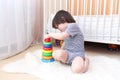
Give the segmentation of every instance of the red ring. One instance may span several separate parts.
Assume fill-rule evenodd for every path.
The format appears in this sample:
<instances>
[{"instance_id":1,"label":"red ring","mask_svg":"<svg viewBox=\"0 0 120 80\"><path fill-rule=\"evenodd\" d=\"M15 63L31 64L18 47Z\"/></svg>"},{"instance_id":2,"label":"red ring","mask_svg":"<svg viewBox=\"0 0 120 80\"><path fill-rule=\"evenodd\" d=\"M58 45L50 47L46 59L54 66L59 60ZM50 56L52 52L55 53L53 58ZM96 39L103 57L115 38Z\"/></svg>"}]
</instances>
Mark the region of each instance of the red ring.
<instances>
[{"instance_id":1,"label":"red ring","mask_svg":"<svg viewBox=\"0 0 120 80\"><path fill-rule=\"evenodd\" d=\"M47 48L43 47L43 50L52 50L52 48Z\"/></svg>"}]
</instances>

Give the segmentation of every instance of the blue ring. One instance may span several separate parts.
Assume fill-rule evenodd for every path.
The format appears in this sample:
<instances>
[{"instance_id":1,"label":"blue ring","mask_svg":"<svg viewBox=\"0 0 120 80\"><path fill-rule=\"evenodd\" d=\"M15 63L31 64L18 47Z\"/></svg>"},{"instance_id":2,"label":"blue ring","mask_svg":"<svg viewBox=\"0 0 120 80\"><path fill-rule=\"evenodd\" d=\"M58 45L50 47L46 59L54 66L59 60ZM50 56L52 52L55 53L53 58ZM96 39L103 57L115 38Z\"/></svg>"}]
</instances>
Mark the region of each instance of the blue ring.
<instances>
[{"instance_id":1,"label":"blue ring","mask_svg":"<svg viewBox=\"0 0 120 80\"><path fill-rule=\"evenodd\" d=\"M48 46L46 45L52 46L51 42L50 44L44 43L42 44L44 45Z\"/></svg>"},{"instance_id":2,"label":"blue ring","mask_svg":"<svg viewBox=\"0 0 120 80\"><path fill-rule=\"evenodd\" d=\"M54 62L55 61L54 58L50 59L51 60L46 60L42 58L41 61L47 63Z\"/></svg>"},{"instance_id":3,"label":"blue ring","mask_svg":"<svg viewBox=\"0 0 120 80\"><path fill-rule=\"evenodd\" d=\"M43 45L43 47L47 48L51 48L53 46L51 45Z\"/></svg>"}]
</instances>

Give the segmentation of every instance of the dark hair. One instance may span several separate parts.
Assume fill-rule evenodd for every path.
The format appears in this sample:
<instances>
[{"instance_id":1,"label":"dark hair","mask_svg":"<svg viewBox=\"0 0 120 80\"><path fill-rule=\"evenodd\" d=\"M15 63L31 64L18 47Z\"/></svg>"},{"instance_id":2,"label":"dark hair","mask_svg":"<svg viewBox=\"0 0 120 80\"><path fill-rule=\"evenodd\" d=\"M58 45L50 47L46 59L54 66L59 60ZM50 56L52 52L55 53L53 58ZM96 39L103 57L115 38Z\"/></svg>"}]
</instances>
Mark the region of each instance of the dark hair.
<instances>
[{"instance_id":1,"label":"dark hair","mask_svg":"<svg viewBox=\"0 0 120 80\"><path fill-rule=\"evenodd\" d=\"M68 12L64 10L59 10L61 11L58 11L54 17L52 23L52 27L54 28L58 28L56 26L60 25L59 24L67 22L68 23L75 23L75 21L71 14Z\"/></svg>"}]
</instances>

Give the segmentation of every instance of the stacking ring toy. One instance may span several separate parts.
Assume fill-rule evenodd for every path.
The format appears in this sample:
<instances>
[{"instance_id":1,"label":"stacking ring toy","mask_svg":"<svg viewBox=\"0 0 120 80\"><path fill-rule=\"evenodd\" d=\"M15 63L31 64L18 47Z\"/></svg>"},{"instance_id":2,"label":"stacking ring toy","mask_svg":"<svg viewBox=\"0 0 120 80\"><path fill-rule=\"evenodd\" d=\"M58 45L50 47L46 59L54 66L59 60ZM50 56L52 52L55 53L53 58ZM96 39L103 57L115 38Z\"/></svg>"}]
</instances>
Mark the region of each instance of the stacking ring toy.
<instances>
[{"instance_id":1,"label":"stacking ring toy","mask_svg":"<svg viewBox=\"0 0 120 80\"><path fill-rule=\"evenodd\" d=\"M43 40L46 42L51 42L51 38L47 38Z\"/></svg>"},{"instance_id":2,"label":"stacking ring toy","mask_svg":"<svg viewBox=\"0 0 120 80\"><path fill-rule=\"evenodd\" d=\"M44 41L43 45L47 45L51 46L52 44L52 42L45 43Z\"/></svg>"},{"instance_id":3,"label":"stacking ring toy","mask_svg":"<svg viewBox=\"0 0 120 80\"><path fill-rule=\"evenodd\" d=\"M42 54L46 54L47 55L52 54L52 52L48 53L42 52Z\"/></svg>"},{"instance_id":4,"label":"stacking ring toy","mask_svg":"<svg viewBox=\"0 0 120 80\"><path fill-rule=\"evenodd\" d=\"M55 58L53 58L49 60L41 59L43 63L44 62L47 63L56 61L53 59Z\"/></svg>"},{"instance_id":5,"label":"stacking ring toy","mask_svg":"<svg viewBox=\"0 0 120 80\"><path fill-rule=\"evenodd\" d=\"M42 58L48 60L52 59L54 57L50 56L43 56L42 54Z\"/></svg>"},{"instance_id":6,"label":"stacking ring toy","mask_svg":"<svg viewBox=\"0 0 120 80\"><path fill-rule=\"evenodd\" d=\"M51 45L42 45L46 48L51 48L53 46Z\"/></svg>"},{"instance_id":7,"label":"stacking ring toy","mask_svg":"<svg viewBox=\"0 0 120 80\"><path fill-rule=\"evenodd\" d=\"M54 61L54 57L53 59L52 54L53 50L52 45L53 47L52 43L51 38L46 38L45 40L44 38L43 45L42 56L42 60L41 58L42 62L48 63L49 62L53 62Z\"/></svg>"},{"instance_id":8,"label":"stacking ring toy","mask_svg":"<svg viewBox=\"0 0 120 80\"><path fill-rule=\"evenodd\" d=\"M52 42L43 42L43 45L52 45Z\"/></svg>"},{"instance_id":9,"label":"stacking ring toy","mask_svg":"<svg viewBox=\"0 0 120 80\"><path fill-rule=\"evenodd\" d=\"M52 50L48 51L43 50L42 52L45 53L52 53Z\"/></svg>"},{"instance_id":10,"label":"stacking ring toy","mask_svg":"<svg viewBox=\"0 0 120 80\"><path fill-rule=\"evenodd\" d=\"M42 53L43 56L52 56L52 53L48 54L50 53Z\"/></svg>"},{"instance_id":11,"label":"stacking ring toy","mask_svg":"<svg viewBox=\"0 0 120 80\"><path fill-rule=\"evenodd\" d=\"M52 50L52 48L47 48L43 47L43 50Z\"/></svg>"}]
</instances>

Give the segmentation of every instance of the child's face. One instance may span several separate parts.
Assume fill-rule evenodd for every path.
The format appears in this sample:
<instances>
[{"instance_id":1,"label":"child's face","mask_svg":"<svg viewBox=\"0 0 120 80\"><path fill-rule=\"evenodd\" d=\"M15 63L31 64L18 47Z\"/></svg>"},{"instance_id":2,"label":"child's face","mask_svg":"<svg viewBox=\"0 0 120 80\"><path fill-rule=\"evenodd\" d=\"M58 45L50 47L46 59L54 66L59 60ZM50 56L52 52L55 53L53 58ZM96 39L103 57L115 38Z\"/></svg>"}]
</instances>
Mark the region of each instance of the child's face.
<instances>
[{"instance_id":1,"label":"child's face","mask_svg":"<svg viewBox=\"0 0 120 80\"><path fill-rule=\"evenodd\" d=\"M62 32L65 31L66 27L67 27L67 23L62 23L58 25L58 29Z\"/></svg>"}]
</instances>

